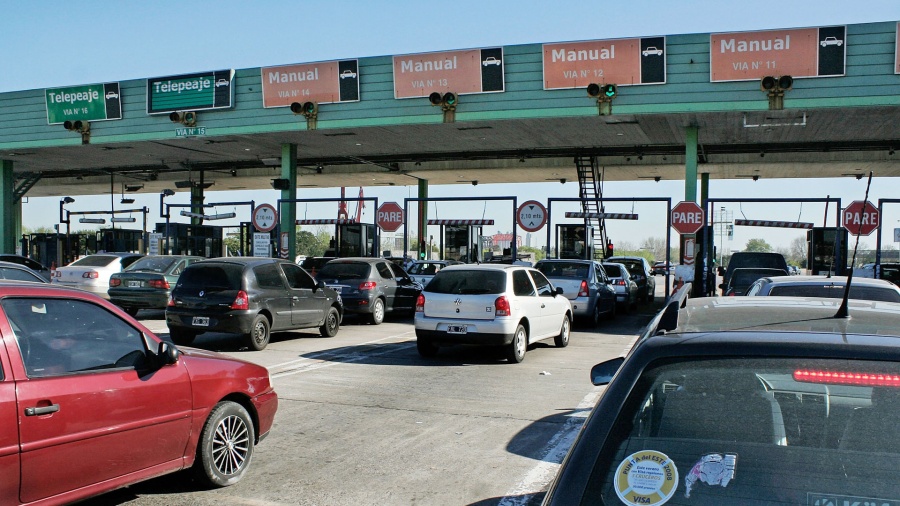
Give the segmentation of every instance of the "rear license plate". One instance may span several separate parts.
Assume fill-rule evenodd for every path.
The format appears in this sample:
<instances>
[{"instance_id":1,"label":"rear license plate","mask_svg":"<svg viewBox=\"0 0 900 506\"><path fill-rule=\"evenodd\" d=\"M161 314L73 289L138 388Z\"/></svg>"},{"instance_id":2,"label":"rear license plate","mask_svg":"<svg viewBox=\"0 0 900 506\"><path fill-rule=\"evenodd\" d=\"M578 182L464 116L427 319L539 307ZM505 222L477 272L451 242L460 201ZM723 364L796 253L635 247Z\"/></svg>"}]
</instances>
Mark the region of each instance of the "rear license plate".
<instances>
[{"instance_id":1,"label":"rear license plate","mask_svg":"<svg viewBox=\"0 0 900 506\"><path fill-rule=\"evenodd\" d=\"M467 332L467 326L463 325L451 325L447 327L447 332L451 334L466 334Z\"/></svg>"},{"instance_id":2,"label":"rear license plate","mask_svg":"<svg viewBox=\"0 0 900 506\"><path fill-rule=\"evenodd\" d=\"M141 282L139 281L129 281L128 283L128 287L131 288L138 288L141 286Z\"/></svg>"},{"instance_id":3,"label":"rear license plate","mask_svg":"<svg viewBox=\"0 0 900 506\"><path fill-rule=\"evenodd\" d=\"M193 317L192 321L192 325L197 326L208 326L209 324L209 317Z\"/></svg>"}]
</instances>

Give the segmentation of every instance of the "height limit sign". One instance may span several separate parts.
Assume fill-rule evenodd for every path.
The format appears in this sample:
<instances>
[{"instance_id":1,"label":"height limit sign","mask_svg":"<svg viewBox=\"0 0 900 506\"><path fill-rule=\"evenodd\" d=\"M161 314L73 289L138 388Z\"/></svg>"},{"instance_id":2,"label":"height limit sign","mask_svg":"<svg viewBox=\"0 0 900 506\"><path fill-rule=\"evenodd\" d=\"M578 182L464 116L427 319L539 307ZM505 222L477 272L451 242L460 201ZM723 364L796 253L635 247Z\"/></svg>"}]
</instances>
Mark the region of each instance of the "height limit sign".
<instances>
[{"instance_id":1,"label":"height limit sign","mask_svg":"<svg viewBox=\"0 0 900 506\"><path fill-rule=\"evenodd\" d=\"M519 226L527 232L535 232L541 229L546 224L547 218L547 210L541 203L533 200L529 200L520 205L517 211L517 218Z\"/></svg>"}]
</instances>

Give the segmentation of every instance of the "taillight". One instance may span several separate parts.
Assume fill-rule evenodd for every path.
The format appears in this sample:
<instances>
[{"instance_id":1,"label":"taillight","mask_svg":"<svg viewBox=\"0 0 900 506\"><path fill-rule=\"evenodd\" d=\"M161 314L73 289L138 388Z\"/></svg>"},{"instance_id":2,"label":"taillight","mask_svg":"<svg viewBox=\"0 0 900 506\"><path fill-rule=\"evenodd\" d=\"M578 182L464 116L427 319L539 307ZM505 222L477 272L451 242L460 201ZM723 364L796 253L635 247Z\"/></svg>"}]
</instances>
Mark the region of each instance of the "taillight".
<instances>
[{"instance_id":1,"label":"taillight","mask_svg":"<svg viewBox=\"0 0 900 506\"><path fill-rule=\"evenodd\" d=\"M358 288L360 290L370 290L374 289L377 285L377 283L373 281L367 281L362 283L361 283Z\"/></svg>"},{"instance_id":2,"label":"taillight","mask_svg":"<svg viewBox=\"0 0 900 506\"><path fill-rule=\"evenodd\" d=\"M58 270L53 272L53 277L60 278L62 277L62 272Z\"/></svg>"},{"instance_id":3,"label":"taillight","mask_svg":"<svg viewBox=\"0 0 900 506\"><path fill-rule=\"evenodd\" d=\"M418 312L424 312L424 309L425 299L424 295L420 293L417 298L416 302L415 311Z\"/></svg>"},{"instance_id":4,"label":"taillight","mask_svg":"<svg viewBox=\"0 0 900 506\"><path fill-rule=\"evenodd\" d=\"M508 316L511 314L509 300L505 296L501 296L496 299L494 304L495 308L495 316Z\"/></svg>"},{"instance_id":5,"label":"taillight","mask_svg":"<svg viewBox=\"0 0 900 506\"><path fill-rule=\"evenodd\" d=\"M615 279L613 284L620 286L625 286L626 284L624 280L625 279L617 279L616 281Z\"/></svg>"},{"instance_id":6,"label":"taillight","mask_svg":"<svg viewBox=\"0 0 900 506\"><path fill-rule=\"evenodd\" d=\"M82 274L83 279L84 278L93 279L98 279L99 277L99 273L95 271L87 271Z\"/></svg>"},{"instance_id":7,"label":"taillight","mask_svg":"<svg viewBox=\"0 0 900 506\"><path fill-rule=\"evenodd\" d=\"M170 294L169 298L168 296L167 307L175 307L175 303L174 299Z\"/></svg>"},{"instance_id":8,"label":"taillight","mask_svg":"<svg viewBox=\"0 0 900 506\"><path fill-rule=\"evenodd\" d=\"M794 380L801 382L850 385L871 386L900 387L900 375L883 373L831 371L801 370L794 370L793 376Z\"/></svg>"},{"instance_id":9,"label":"taillight","mask_svg":"<svg viewBox=\"0 0 900 506\"><path fill-rule=\"evenodd\" d=\"M234 300L230 306L230 309L237 310L245 310L249 309L249 303L248 296L246 292L241 289Z\"/></svg>"},{"instance_id":10,"label":"taillight","mask_svg":"<svg viewBox=\"0 0 900 506\"><path fill-rule=\"evenodd\" d=\"M581 297L585 297L589 296L589 292L588 285L586 281L587 280L582 280L581 283L579 290L578 296Z\"/></svg>"},{"instance_id":11,"label":"taillight","mask_svg":"<svg viewBox=\"0 0 900 506\"><path fill-rule=\"evenodd\" d=\"M151 288L162 289L169 289L170 285L166 279L159 280L157 279L153 279L148 282L148 284Z\"/></svg>"},{"instance_id":12,"label":"taillight","mask_svg":"<svg viewBox=\"0 0 900 506\"><path fill-rule=\"evenodd\" d=\"M112 287L117 287L121 285L121 280L117 278L111 278L109 282L109 286Z\"/></svg>"}]
</instances>

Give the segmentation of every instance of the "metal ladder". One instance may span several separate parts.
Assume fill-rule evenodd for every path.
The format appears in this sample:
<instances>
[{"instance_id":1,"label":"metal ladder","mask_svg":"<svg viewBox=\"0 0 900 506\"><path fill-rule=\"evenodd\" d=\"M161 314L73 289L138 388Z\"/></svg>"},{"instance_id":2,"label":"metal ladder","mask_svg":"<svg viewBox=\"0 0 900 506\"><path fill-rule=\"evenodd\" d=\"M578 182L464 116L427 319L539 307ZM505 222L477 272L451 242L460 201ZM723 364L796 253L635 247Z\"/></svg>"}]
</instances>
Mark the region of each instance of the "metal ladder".
<instances>
[{"instance_id":1,"label":"metal ladder","mask_svg":"<svg viewBox=\"0 0 900 506\"><path fill-rule=\"evenodd\" d=\"M42 178L42 173L38 172L36 173L26 173L23 180L14 190L13 201L15 203L19 202L24 195Z\"/></svg>"},{"instance_id":2,"label":"metal ladder","mask_svg":"<svg viewBox=\"0 0 900 506\"><path fill-rule=\"evenodd\" d=\"M605 211L602 202L602 189L603 177L602 170L598 167L596 157L592 156L576 156L574 160L576 167L579 183L579 197L582 203L582 210L586 213L599 213ZM585 218L585 226L599 231L599 248L595 241L593 254L595 259L602 259L606 250L607 239L606 234L605 219Z\"/></svg>"}]
</instances>

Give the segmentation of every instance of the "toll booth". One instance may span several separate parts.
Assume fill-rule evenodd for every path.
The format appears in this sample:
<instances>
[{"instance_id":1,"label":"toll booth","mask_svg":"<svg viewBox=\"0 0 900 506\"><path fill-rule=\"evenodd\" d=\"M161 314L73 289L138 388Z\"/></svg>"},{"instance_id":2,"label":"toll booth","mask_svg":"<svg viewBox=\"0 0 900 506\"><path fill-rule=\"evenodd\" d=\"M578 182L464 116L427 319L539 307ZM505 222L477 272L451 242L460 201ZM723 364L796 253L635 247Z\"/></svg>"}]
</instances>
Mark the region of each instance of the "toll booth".
<instances>
[{"instance_id":1,"label":"toll booth","mask_svg":"<svg viewBox=\"0 0 900 506\"><path fill-rule=\"evenodd\" d=\"M376 245L377 232L374 224L358 223L343 223L336 224L335 237L336 256L341 257L377 257L377 243Z\"/></svg>"},{"instance_id":2,"label":"toll booth","mask_svg":"<svg viewBox=\"0 0 900 506\"><path fill-rule=\"evenodd\" d=\"M439 220L429 220L429 224L440 224L440 233L441 243L439 248L442 260L454 260L466 263L480 263L484 261L484 252L480 246L483 242L483 226L480 220L472 220L472 224L448 223L443 223Z\"/></svg>"},{"instance_id":3,"label":"toll booth","mask_svg":"<svg viewBox=\"0 0 900 506\"><path fill-rule=\"evenodd\" d=\"M95 251L116 252L142 253L146 251L145 246L144 233L142 230L124 229L119 228L115 229L110 228L98 230Z\"/></svg>"},{"instance_id":4,"label":"toll booth","mask_svg":"<svg viewBox=\"0 0 900 506\"><path fill-rule=\"evenodd\" d=\"M58 265L66 265L60 263L60 255L65 248L65 234L53 233L35 233L27 235L23 235L21 242L23 256L28 257L36 261L49 268L54 262ZM70 255L70 259L75 257Z\"/></svg>"},{"instance_id":5,"label":"toll booth","mask_svg":"<svg viewBox=\"0 0 900 506\"><path fill-rule=\"evenodd\" d=\"M842 227L815 227L807 231L807 243L808 249L807 268L810 274L819 275L824 275L832 272L837 275L846 275L847 267L849 234L847 229Z\"/></svg>"},{"instance_id":6,"label":"toll booth","mask_svg":"<svg viewBox=\"0 0 900 506\"><path fill-rule=\"evenodd\" d=\"M593 259L594 237L594 229L583 224L560 224L556 226L556 242L557 257L561 259Z\"/></svg>"},{"instance_id":7,"label":"toll booth","mask_svg":"<svg viewBox=\"0 0 900 506\"><path fill-rule=\"evenodd\" d=\"M157 223L155 231L162 234L165 254L194 255L209 258L224 256L223 227L207 225L197 225L186 223Z\"/></svg>"}]
</instances>

